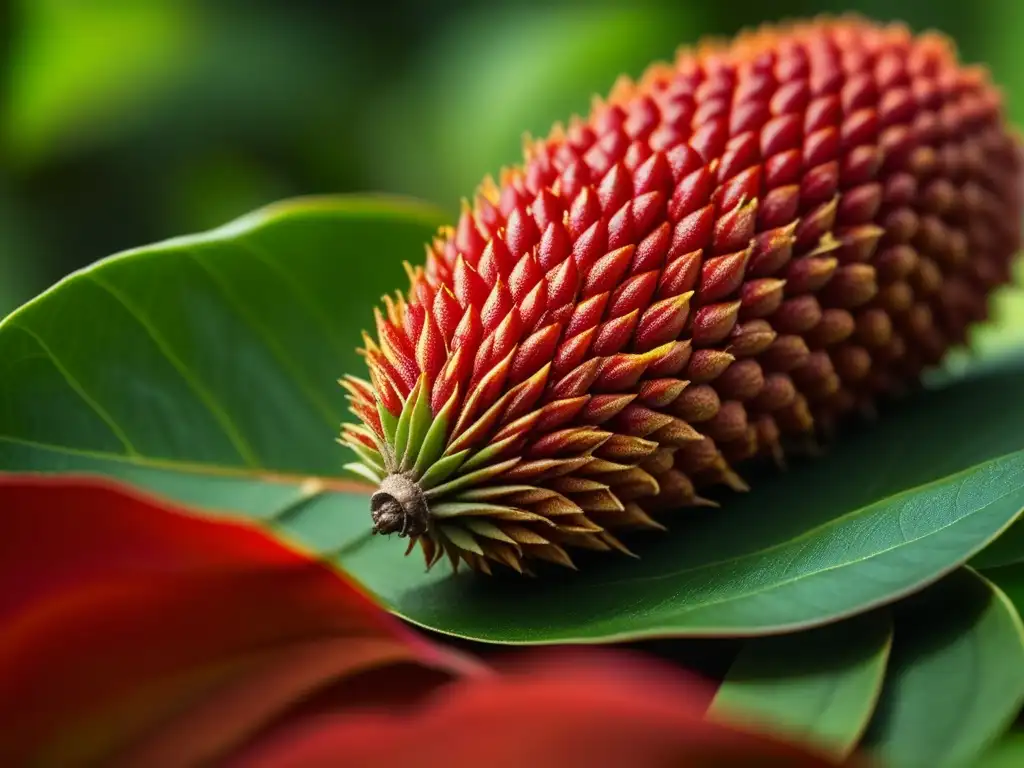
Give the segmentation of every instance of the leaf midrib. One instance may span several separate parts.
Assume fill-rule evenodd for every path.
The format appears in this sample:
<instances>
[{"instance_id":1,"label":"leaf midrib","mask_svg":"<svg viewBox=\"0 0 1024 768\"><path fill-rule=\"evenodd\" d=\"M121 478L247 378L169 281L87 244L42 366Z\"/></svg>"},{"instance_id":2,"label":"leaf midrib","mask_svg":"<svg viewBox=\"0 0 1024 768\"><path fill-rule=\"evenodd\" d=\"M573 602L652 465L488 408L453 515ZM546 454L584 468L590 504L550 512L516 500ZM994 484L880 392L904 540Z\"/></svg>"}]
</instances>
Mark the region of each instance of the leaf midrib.
<instances>
[{"instance_id":1,"label":"leaf midrib","mask_svg":"<svg viewBox=\"0 0 1024 768\"><path fill-rule=\"evenodd\" d=\"M120 291L99 276L100 270L93 270L86 275L91 282L105 292L130 315L145 333L156 350L177 373L222 429L224 434L246 464L253 467L258 467L260 463L254 448L245 438L224 407L218 400L198 378L192 375L189 369L173 350L160 331L153 325L152 321ZM51 358L56 362L51 352Z\"/></svg>"},{"instance_id":2,"label":"leaf midrib","mask_svg":"<svg viewBox=\"0 0 1024 768\"><path fill-rule=\"evenodd\" d=\"M31 328L18 322L10 322L9 327L24 333L37 345L42 354L38 356L52 364L68 386L83 403L108 427L115 438L123 444L128 456L132 457L141 456L131 440L117 422L101 403L90 395L78 379L61 361L41 336ZM13 361L18 363L31 358L27 356Z\"/></svg>"},{"instance_id":3,"label":"leaf midrib","mask_svg":"<svg viewBox=\"0 0 1024 768\"><path fill-rule=\"evenodd\" d=\"M198 256L193 249L186 249L182 252L196 264L208 277L212 284L224 298L227 305L232 307L239 319L248 326L254 337L260 340L288 373L309 403L325 420L332 429L337 429L340 422L330 405L318 394L319 390L299 364L282 347L273 336L252 314L243 301L239 300L227 283L208 261Z\"/></svg>"},{"instance_id":4,"label":"leaf midrib","mask_svg":"<svg viewBox=\"0 0 1024 768\"><path fill-rule=\"evenodd\" d=\"M186 462L174 459L160 459L139 454L135 456L61 446L8 435L0 435L0 441L29 448L43 450L66 455L134 466L142 468L203 476L213 476L266 481L292 485L299 485L313 481L322 483L325 490L370 495L373 489L370 485L346 478L315 474L301 474L277 471L263 466L243 467Z\"/></svg>"}]
</instances>

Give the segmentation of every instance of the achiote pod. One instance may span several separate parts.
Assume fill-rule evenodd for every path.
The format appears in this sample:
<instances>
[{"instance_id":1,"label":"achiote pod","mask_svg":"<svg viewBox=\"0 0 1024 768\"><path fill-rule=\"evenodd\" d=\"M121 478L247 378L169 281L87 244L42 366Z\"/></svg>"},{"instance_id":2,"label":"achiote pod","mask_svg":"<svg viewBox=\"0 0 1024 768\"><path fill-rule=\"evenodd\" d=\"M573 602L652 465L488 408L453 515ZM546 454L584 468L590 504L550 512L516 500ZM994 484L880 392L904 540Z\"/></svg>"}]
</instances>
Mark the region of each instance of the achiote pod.
<instances>
[{"instance_id":1,"label":"achiote pod","mask_svg":"<svg viewBox=\"0 0 1024 768\"><path fill-rule=\"evenodd\" d=\"M374 531L408 536L432 565L444 556L488 573L495 562L523 572L534 559L571 566L571 548L629 552L614 533L633 528L685 527L685 507L713 504L699 493L715 484L746 490L736 466L761 456L777 460L841 418L911 385L985 315L990 291L1006 281L1021 237L1022 157L985 70L959 65L952 44L936 34L912 35L905 27L846 18L759 29L732 40L680 51L674 64L655 63L636 83L623 80L583 118L554 128L547 140L527 141L524 164L483 183L453 229L442 230L428 249L425 267L406 266L411 285L376 312L376 336L363 335L370 380L343 379L360 425L344 425L342 439L361 460L349 467L380 486L370 502Z\"/></svg>"}]
</instances>

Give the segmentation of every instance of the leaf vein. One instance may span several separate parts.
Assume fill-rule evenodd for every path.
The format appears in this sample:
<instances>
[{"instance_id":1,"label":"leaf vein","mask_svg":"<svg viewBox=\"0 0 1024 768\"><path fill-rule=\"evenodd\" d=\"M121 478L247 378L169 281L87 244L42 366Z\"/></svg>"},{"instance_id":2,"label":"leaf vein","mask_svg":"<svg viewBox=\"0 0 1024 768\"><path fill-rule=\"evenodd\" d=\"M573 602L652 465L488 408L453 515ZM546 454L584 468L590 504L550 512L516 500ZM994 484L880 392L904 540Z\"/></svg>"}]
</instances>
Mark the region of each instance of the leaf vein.
<instances>
[{"instance_id":1,"label":"leaf vein","mask_svg":"<svg viewBox=\"0 0 1024 768\"><path fill-rule=\"evenodd\" d=\"M31 440L11 435L0 435L0 443L7 443L32 449L105 462L129 465L145 469L242 479L293 484L315 481L321 484L325 490L338 492L355 493L369 497L374 489L365 483L343 477L334 477L277 472L265 467L244 468L214 464L201 464L172 459L160 459L137 453L131 455L68 447ZM0 467L0 472L8 471Z\"/></svg>"},{"instance_id":2,"label":"leaf vein","mask_svg":"<svg viewBox=\"0 0 1024 768\"><path fill-rule=\"evenodd\" d=\"M70 372L53 351L37 332L26 326L16 322L11 322L10 327L20 330L31 337L65 380L68 385L79 397L108 427L116 438L124 445L127 456L139 456L138 452L124 430L117 423L111 414L93 397L89 394L75 376Z\"/></svg>"},{"instance_id":3,"label":"leaf vein","mask_svg":"<svg viewBox=\"0 0 1024 768\"><path fill-rule=\"evenodd\" d=\"M197 378L190 373L187 367L144 314L136 307L118 290L104 280L95 272L91 272L86 275L126 310L147 334L156 349L161 355L179 374L214 419L221 427L225 435L246 464L254 468L261 468L261 463L252 447L235 424L225 409Z\"/></svg>"},{"instance_id":4,"label":"leaf vein","mask_svg":"<svg viewBox=\"0 0 1024 768\"><path fill-rule=\"evenodd\" d=\"M333 431L338 429L341 420L330 406L316 394L317 388L298 364L280 346L266 329L262 328L213 267L190 250L184 251L207 275L228 303L233 307L240 318L248 325L254 336L260 339L284 368L289 371L295 383L313 408L323 416Z\"/></svg>"},{"instance_id":5,"label":"leaf vein","mask_svg":"<svg viewBox=\"0 0 1024 768\"><path fill-rule=\"evenodd\" d=\"M326 337L333 347L335 352L340 355L345 355L350 352L353 344L344 340L337 330L336 324L313 294L307 291L292 273L282 267L278 262L274 260L266 249L253 243L239 240L235 242L238 247L249 252L258 259L281 279L282 283L287 284L300 303L307 307L323 325Z\"/></svg>"}]
</instances>

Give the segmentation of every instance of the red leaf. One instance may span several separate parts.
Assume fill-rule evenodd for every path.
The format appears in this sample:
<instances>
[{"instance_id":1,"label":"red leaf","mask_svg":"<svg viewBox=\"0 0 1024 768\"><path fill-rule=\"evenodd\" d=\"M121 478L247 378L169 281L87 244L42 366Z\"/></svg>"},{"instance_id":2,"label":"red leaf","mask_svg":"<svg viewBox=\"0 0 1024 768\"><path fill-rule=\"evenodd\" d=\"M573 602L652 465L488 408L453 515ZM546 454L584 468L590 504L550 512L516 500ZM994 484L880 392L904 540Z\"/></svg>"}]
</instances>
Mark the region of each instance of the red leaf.
<instances>
[{"instance_id":1,"label":"red leaf","mask_svg":"<svg viewBox=\"0 0 1024 768\"><path fill-rule=\"evenodd\" d=\"M230 768L310 768L314 766L447 768L477 764L495 768L566 768L598 766L629 766L633 768L776 766L790 768L815 768L835 763L768 736L703 718L713 690L674 669L619 653L564 652L539 656L541 663L510 669L507 677L462 681L442 688L415 714L357 714L322 711L315 716L287 721L261 737L225 764Z\"/></svg>"},{"instance_id":2,"label":"red leaf","mask_svg":"<svg viewBox=\"0 0 1024 768\"><path fill-rule=\"evenodd\" d=\"M480 670L473 662L430 645L378 608L359 588L326 567L282 546L252 526L199 518L105 482L70 478L52 479L0 476L0 502L4 523L0 557L0 624L0 764L72 766L121 759L151 768L205 763L228 751L303 698L352 675L394 664L437 671L433 682ZM422 674L408 673L408 695L394 691L396 701L413 701L423 693ZM354 707L374 702L354 694L345 704Z\"/></svg>"}]
</instances>

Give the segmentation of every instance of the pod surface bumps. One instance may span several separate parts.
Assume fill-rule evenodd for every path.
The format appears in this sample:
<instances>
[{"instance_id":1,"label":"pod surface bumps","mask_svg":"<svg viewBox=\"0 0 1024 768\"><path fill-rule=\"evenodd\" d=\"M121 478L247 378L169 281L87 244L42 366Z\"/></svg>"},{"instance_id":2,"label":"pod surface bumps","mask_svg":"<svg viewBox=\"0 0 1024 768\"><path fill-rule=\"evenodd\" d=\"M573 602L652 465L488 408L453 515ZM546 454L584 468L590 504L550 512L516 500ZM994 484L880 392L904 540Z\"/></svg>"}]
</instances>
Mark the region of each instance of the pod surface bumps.
<instances>
[{"instance_id":1,"label":"pod surface bumps","mask_svg":"<svg viewBox=\"0 0 1024 768\"><path fill-rule=\"evenodd\" d=\"M430 566L443 557L488 573L496 563L526 572L532 559L572 566L572 549L628 551L615 532L684 523L685 507L712 504L699 491L718 484L746 491L736 466L760 456L777 460L845 417L910 386L985 316L990 291L1006 282L1021 238L1022 156L985 70L959 64L952 44L936 34L913 35L904 27L846 18L761 28L726 42L680 50L673 64L653 64L636 83L622 79L590 114L525 145L524 164L483 183L454 228L442 230L428 247L425 266L407 267L411 287L383 300L374 335L363 334L369 379L343 378L358 424L343 425L342 440L360 459L349 468L380 486L370 501L374 531L410 537Z\"/></svg>"}]
</instances>

